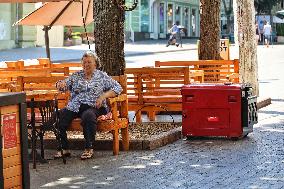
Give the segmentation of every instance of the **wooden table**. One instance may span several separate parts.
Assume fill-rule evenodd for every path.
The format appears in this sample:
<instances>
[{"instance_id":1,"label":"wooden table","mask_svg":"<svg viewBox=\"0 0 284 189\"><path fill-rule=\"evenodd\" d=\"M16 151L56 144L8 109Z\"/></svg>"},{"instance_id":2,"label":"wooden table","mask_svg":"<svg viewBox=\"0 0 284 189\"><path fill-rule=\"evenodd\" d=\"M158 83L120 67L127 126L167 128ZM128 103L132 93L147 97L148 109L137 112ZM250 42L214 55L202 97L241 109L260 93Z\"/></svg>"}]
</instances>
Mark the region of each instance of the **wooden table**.
<instances>
[{"instance_id":1,"label":"wooden table","mask_svg":"<svg viewBox=\"0 0 284 189\"><path fill-rule=\"evenodd\" d=\"M39 100L39 99L42 100L49 100L56 99L54 98L60 94L60 92L56 90L35 90L33 91L25 91L27 99L28 100L34 99Z\"/></svg>"}]
</instances>

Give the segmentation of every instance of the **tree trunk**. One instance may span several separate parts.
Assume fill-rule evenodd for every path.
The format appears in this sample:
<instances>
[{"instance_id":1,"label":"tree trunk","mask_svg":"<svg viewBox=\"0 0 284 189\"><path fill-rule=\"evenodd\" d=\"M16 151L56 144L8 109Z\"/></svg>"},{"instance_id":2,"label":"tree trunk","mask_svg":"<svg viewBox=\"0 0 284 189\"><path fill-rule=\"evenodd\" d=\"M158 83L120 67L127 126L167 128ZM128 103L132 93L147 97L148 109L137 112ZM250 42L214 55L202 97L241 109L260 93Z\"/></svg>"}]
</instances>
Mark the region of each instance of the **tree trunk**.
<instances>
[{"instance_id":1,"label":"tree trunk","mask_svg":"<svg viewBox=\"0 0 284 189\"><path fill-rule=\"evenodd\" d=\"M201 16L200 25L200 44L199 59L202 60L216 60L220 59L220 55L219 51L220 45L220 8L221 4L220 0L200 0L200 18Z\"/></svg>"},{"instance_id":2,"label":"tree trunk","mask_svg":"<svg viewBox=\"0 0 284 189\"><path fill-rule=\"evenodd\" d=\"M124 10L116 3L124 4L124 1L119 0L115 1L111 0L94 0L94 23L95 27L94 31L95 37L95 49L97 54L101 61L102 65L102 70L113 76L116 75L123 75L125 69L124 46L124 23L125 19L124 14Z\"/></svg>"},{"instance_id":3,"label":"tree trunk","mask_svg":"<svg viewBox=\"0 0 284 189\"><path fill-rule=\"evenodd\" d=\"M253 94L258 95L258 75L257 52L257 48L255 28L254 4L254 1L248 0L236 0L236 5L234 8L235 18L237 19L238 37L239 50L240 68L240 82L249 83L253 86Z\"/></svg>"}]
</instances>

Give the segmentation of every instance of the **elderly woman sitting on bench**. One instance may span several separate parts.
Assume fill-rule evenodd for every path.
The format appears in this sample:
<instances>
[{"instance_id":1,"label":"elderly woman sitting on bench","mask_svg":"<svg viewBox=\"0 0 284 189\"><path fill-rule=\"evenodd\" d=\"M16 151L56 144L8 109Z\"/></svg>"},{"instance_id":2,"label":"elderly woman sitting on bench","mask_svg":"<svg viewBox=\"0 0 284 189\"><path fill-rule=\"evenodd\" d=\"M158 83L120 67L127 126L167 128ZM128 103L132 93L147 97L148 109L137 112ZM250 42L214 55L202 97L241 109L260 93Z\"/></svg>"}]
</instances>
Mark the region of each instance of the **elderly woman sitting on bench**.
<instances>
[{"instance_id":1,"label":"elderly woman sitting on bench","mask_svg":"<svg viewBox=\"0 0 284 189\"><path fill-rule=\"evenodd\" d=\"M91 51L87 51L83 56L81 60L82 64L83 70L76 72L64 80L59 81L55 84L57 88L62 91L70 90L71 94L71 97L66 107L60 111L59 129L63 151L63 156L69 156L71 155L69 150L67 136L66 132L71 123L74 118L81 117L81 126L83 127L83 131L85 142L85 149L81 156L81 160L92 158L93 154L93 143L96 130L97 123L97 119L99 116L107 114L109 111L106 101L107 98L116 96L122 92L122 88L118 82L114 80L104 72L99 70L100 66L100 61L96 54ZM61 151L58 151L54 157L59 158L62 156Z\"/></svg>"}]
</instances>

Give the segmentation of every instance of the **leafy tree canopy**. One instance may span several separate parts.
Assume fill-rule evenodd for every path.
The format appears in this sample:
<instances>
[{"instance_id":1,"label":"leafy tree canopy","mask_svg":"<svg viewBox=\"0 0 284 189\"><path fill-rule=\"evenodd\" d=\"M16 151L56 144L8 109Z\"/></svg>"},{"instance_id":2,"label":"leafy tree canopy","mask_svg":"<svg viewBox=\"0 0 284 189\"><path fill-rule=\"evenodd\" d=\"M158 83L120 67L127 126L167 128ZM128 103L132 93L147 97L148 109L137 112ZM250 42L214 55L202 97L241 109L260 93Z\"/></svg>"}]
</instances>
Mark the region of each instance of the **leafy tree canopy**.
<instances>
[{"instance_id":1,"label":"leafy tree canopy","mask_svg":"<svg viewBox=\"0 0 284 189\"><path fill-rule=\"evenodd\" d=\"M254 4L257 14L270 14L272 7L276 5L276 4L281 2L283 0L254 0Z\"/></svg>"}]
</instances>

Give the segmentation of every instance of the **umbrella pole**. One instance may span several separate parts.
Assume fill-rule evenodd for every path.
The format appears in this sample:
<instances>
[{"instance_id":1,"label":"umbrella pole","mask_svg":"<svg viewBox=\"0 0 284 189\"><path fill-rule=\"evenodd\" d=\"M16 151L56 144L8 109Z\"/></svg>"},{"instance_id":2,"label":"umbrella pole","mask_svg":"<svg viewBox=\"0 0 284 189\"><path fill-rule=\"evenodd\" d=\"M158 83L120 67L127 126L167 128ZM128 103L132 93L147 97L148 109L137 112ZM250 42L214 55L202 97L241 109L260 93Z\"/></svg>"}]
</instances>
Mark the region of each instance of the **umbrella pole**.
<instances>
[{"instance_id":1,"label":"umbrella pole","mask_svg":"<svg viewBox=\"0 0 284 189\"><path fill-rule=\"evenodd\" d=\"M48 32L50 29L50 27L46 26L45 25L43 29L45 33L45 38L46 52L47 57L50 61L50 52L49 41L49 37Z\"/></svg>"}]
</instances>

